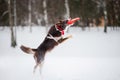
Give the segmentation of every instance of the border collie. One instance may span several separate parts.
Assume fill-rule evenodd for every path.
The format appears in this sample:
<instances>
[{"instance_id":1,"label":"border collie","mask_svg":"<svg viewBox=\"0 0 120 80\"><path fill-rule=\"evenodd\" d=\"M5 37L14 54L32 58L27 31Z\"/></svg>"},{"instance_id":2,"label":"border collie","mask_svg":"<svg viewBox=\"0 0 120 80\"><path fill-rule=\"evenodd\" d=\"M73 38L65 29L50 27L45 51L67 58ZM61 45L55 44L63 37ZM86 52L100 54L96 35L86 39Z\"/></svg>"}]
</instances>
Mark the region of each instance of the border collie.
<instances>
[{"instance_id":1,"label":"border collie","mask_svg":"<svg viewBox=\"0 0 120 80\"><path fill-rule=\"evenodd\" d=\"M63 37L66 30L69 26L73 25L76 21L80 19L81 18L73 18L75 19L71 19L59 21L59 22L52 26L48 32L48 33L44 40L38 47L38 48L35 49L31 48L21 45L21 47L20 47L22 51L29 54L33 54L34 56L34 57L36 64L34 67L34 71L37 67L37 66L41 66L41 65L44 60L44 59L46 52L51 51L54 47L68 39L72 37L71 35L67 36L68 37Z\"/></svg>"}]
</instances>

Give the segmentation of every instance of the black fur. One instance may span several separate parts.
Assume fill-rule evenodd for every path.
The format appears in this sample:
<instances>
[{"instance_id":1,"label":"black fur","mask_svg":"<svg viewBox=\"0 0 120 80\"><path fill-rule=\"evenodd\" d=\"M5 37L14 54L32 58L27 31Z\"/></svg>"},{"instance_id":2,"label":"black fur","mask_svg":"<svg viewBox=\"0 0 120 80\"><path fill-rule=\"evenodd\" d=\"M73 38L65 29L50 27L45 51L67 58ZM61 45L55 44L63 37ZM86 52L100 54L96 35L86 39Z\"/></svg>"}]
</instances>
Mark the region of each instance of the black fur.
<instances>
[{"instance_id":1,"label":"black fur","mask_svg":"<svg viewBox=\"0 0 120 80\"><path fill-rule=\"evenodd\" d=\"M44 40L37 49L32 49L28 47L22 46L21 47L21 48L24 52L29 53L33 52L35 61L36 61L36 66L35 64L34 70L38 65L42 65L41 64L44 60L44 59L46 52L50 51L51 50L60 43L61 43L71 37L69 36L65 38L62 37L61 29L62 30L64 30L66 28L67 24L67 21L69 20L63 20L65 21L61 21L56 24L52 26L48 32L48 33ZM55 38L56 37L60 38L60 39L56 41L53 39L47 38L49 37L51 36ZM57 30L56 27L57 25L60 29L61 30Z\"/></svg>"}]
</instances>

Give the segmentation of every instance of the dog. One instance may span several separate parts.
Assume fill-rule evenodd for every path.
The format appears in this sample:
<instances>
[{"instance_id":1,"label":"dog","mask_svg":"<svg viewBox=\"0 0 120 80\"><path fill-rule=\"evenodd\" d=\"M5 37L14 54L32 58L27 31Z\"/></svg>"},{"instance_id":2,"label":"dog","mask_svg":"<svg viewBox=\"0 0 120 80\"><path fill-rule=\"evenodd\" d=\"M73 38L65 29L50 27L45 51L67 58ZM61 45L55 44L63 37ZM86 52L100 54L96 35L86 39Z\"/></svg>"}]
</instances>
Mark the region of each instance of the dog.
<instances>
[{"instance_id":1,"label":"dog","mask_svg":"<svg viewBox=\"0 0 120 80\"><path fill-rule=\"evenodd\" d=\"M76 21L80 19L81 18L73 18L75 19L62 20L57 23L51 27L43 42L38 46L39 47L35 49L21 45L21 47L20 47L22 51L29 54L33 54L34 56L34 57L36 64L34 67L34 72L35 70L37 67L37 66L41 66L43 61L44 61L45 54L50 51L56 46L60 44L66 40L72 37L71 35L67 36L68 37L63 37L67 28L74 24Z\"/></svg>"}]
</instances>

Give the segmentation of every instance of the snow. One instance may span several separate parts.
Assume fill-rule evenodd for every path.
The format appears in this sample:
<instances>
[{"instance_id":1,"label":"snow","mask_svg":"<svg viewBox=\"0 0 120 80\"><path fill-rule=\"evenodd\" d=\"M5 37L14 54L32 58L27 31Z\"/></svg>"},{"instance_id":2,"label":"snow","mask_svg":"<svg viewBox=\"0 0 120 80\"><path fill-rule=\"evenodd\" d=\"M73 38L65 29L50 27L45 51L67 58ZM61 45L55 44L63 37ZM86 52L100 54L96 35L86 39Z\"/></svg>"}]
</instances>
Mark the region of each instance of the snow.
<instances>
[{"instance_id":1,"label":"snow","mask_svg":"<svg viewBox=\"0 0 120 80\"><path fill-rule=\"evenodd\" d=\"M68 33L65 34L67 35L71 34L73 37L53 49L51 52L47 53L45 59L44 64L42 68L42 73L41 76L38 68L36 72L36 73L33 74L33 68L35 64L34 60L32 56L24 53L19 49L19 46L23 44L24 45L31 47L37 47L43 40L46 35L45 31L46 29L42 27L33 27L32 33L29 32L29 28L25 27L24 29L20 28L21 27L17 28L17 40L18 46L15 48L11 48L10 45L10 31L7 27L2 31L1 29L0 34L0 80L120 80L120 33L120 29L114 31L109 28L108 29L108 33L104 33L102 28L97 29L95 28L91 28L90 31L87 27L85 31L80 30L82 29L80 28L70 28Z\"/></svg>"}]
</instances>

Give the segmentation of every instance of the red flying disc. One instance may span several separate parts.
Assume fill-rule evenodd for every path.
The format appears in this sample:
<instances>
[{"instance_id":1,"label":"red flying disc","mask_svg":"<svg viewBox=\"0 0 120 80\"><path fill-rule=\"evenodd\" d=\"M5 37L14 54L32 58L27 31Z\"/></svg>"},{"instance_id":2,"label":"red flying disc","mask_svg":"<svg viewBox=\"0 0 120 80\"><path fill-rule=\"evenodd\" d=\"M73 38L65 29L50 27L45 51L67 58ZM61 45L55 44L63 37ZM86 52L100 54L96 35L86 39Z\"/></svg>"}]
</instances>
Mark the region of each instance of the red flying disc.
<instances>
[{"instance_id":1,"label":"red flying disc","mask_svg":"<svg viewBox=\"0 0 120 80\"><path fill-rule=\"evenodd\" d=\"M67 24L72 24L77 21L81 19L79 18L76 18L68 20Z\"/></svg>"}]
</instances>

